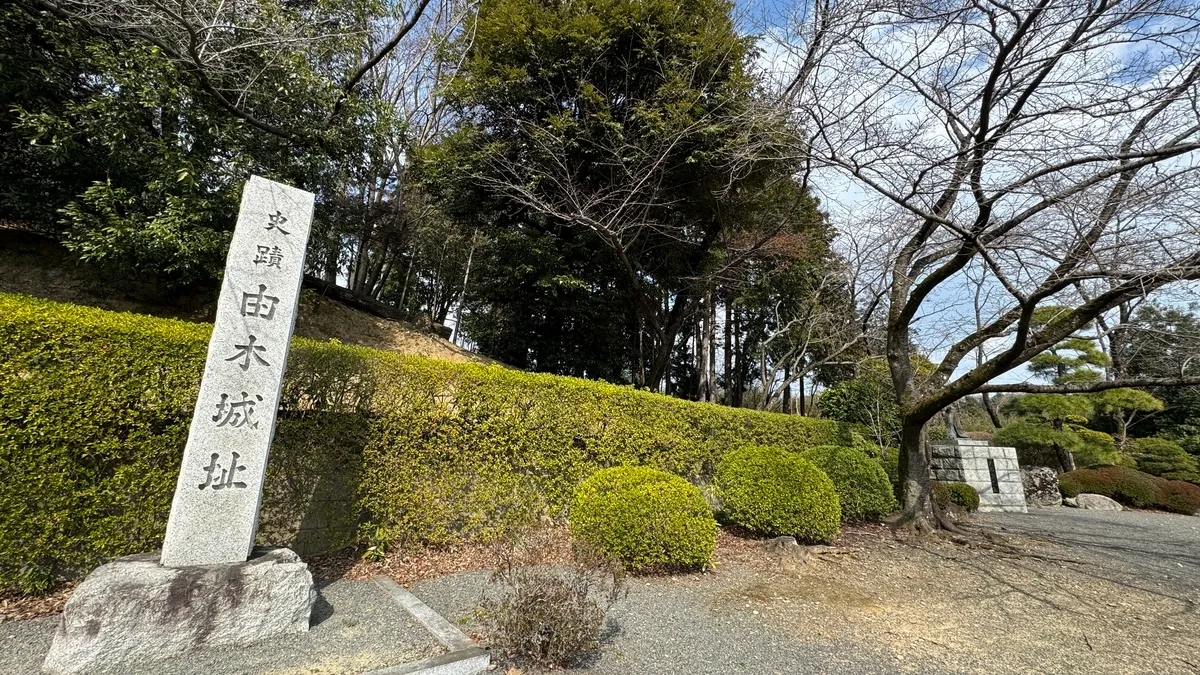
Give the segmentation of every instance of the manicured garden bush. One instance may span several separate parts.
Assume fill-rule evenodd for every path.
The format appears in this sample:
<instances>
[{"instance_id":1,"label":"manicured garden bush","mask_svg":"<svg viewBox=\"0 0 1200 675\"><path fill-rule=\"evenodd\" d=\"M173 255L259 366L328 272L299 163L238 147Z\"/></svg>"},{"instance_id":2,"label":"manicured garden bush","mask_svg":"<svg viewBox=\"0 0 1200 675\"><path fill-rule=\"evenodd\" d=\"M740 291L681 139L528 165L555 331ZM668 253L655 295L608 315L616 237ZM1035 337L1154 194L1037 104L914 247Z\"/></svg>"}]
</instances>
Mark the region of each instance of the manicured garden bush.
<instances>
[{"instance_id":1,"label":"manicured garden bush","mask_svg":"<svg viewBox=\"0 0 1200 675\"><path fill-rule=\"evenodd\" d=\"M767 443L793 451L849 441L850 426L821 420L694 403L614 385L474 364L458 364L297 338L293 342L265 487L259 543L292 545L308 551L353 543L442 543L501 534L545 516L563 518L578 483L601 467L630 464L650 465L690 478L708 478L728 448ZM77 578L108 558L160 548L212 327L0 294L0 465L14 478L0 482L0 586L38 590L61 578Z\"/></svg>"},{"instance_id":2,"label":"manicured garden bush","mask_svg":"<svg viewBox=\"0 0 1200 675\"><path fill-rule=\"evenodd\" d=\"M1139 508L1154 508L1158 499L1158 480L1148 474L1127 467L1109 466L1101 466L1064 473L1059 476L1060 490L1065 497L1072 498L1082 493L1091 493L1107 496L1124 505Z\"/></svg>"},{"instance_id":3,"label":"manicured garden bush","mask_svg":"<svg viewBox=\"0 0 1200 675\"><path fill-rule=\"evenodd\" d=\"M947 482L933 481L933 497L939 507L946 509L952 504L957 506L969 512L975 512L979 509L980 499L977 490L968 484L960 482Z\"/></svg>"},{"instance_id":4,"label":"manicured garden bush","mask_svg":"<svg viewBox=\"0 0 1200 675\"><path fill-rule=\"evenodd\" d=\"M1151 437L1135 439L1131 442L1131 453L1136 462L1136 468L1140 471L1167 479L1187 481L1200 484L1200 470L1196 458L1187 453L1179 443L1167 439Z\"/></svg>"},{"instance_id":5,"label":"manicured garden bush","mask_svg":"<svg viewBox=\"0 0 1200 675\"><path fill-rule=\"evenodd\" d=\"M678 476L650 467L623 466L604 469L593 474L581 483L577 490L569 512L569 526L572 537L620 560L626 568L635 571L659 568L705 568L709 566L716 541L717 526L710 509L698 488Z\"/></svg>"},{"instance_id":6,"label":"manicured garden bush","mask_svg":"<svg viewBox=\"0 0 1200 675\"><path fill-rule=\"evenodd\" d=\"M757 532L770 535L790 535L809 541L830 541L839 531L841 515L837 492L831 479L815 465L793 453L771 447L747 446L731 452L723 458L717 468L715 482L727 516L732 522Z\"/></svg>"},{"instance_id":7,"label":"manicured garden bush","mask_svg":"<svg viewBox=\"0 0 1200 675\"><path fill-rule=\"evenodd\" d=\"M965 483L953 482L946 486L949 492L951 502L958 505L970 512L978 511L980 503L980 497L978 491L973 487Z\"/></svg>"},{"instance_id":8,"label":"manicured garden bush","mask_svg":"<svg viewBox=\"0 0 1200 675\"><path fill-rule=\"evenodd\" d=\"M1177 480L1159 480L1156 501L1156 508L1167 511L1188 515L1194 515L1200 512L1200 487L1190 482Z\"/></svg>"},{"instance_id":9,"label":"manicured garden bush","mask_svg":"<svg viewBox=\"0 0 1200 675\"><path fill-rule=\"evenodd\" d=\"M897 504L889 477L880 463L858 450L839 446L820 446L801 453L801 457L811 462L827 474L832 481L838 494L842 521L849 522L876 520L896 509Z\"/></svg>"}]
</instances>

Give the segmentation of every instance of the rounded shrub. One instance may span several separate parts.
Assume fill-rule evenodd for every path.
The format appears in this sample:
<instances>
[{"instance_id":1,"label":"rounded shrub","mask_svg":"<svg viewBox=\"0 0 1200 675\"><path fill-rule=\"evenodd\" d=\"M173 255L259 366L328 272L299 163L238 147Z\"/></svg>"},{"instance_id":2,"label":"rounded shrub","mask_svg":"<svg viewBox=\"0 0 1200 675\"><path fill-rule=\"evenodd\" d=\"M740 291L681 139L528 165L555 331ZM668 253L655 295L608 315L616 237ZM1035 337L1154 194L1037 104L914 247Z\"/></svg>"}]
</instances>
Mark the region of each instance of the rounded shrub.
<instances>
[{"instance_id":1,"label":"rounded shrub","mask_svg":"<svg viewBox=\"0 0 1200 675\"><path fill-rule=\"evenodd\" d=\"M843 523L878 519L894 510L897 506L890 480L882 465L876 460L853 448L831 445L815 447L800 454L802 458L811 462L827 474L832 481L837 492Z\"/></svg>"},{"instance_id":2,"label":"rounded shrub","mask_svg":"<svg viewBox=\"0 0 1200 675\"><path fill-rule=\"evenodd\" d=\"M1135 439L1132 443L1132 452L1138 470L1156 476L1171 480L1181 480L1195 483L1200 482L1200 470L1196 458L1187 453L1179 443L1167 439L1152 437Z\"/></svg>"},{"instance_id":3,"label":"rounded shrub","mask_svg":"<svg viewBox=\"0 0 1200 675\"><path fill-rule=\"evenodd\" d=\"M932 497L936 504L943 510L949 508L952 504L970 512L978 511L980 500L978 491L968 484L959 482L949 482L933 481L932 486Z\"/></svg>"},{"instance_id":4,"label":"rounded shrub","mask_svg":"<svg viewBox=\"0 0 1200 675\"><path fill-rule=\"evenodd\" d=\"M830 477L810 461L777 448L749 446L728 453L716 467L715 482L727 515L732 522L754 531L770 535L791 535L807 541L829 541L838 533L841 517L837 491Z\"/></svg>"},{"instance_id":5,"label":"rounded shrub","mask_svg":"<svg viewBox=\"0 0 1200 675\"><path fill-rule=\"evenodd\" d=\"M952 482L945 485L947 490L950 502L957 505L970 512L974 512L978 510L980 502L979 494L977 490L968 484L960 482Z\"/></svg>"},{"instance_id":6,"label":"rounded shrub","mask_svg":"<svg viewBox=\"0 0 1200 675\"><path fill-rule=\"evenodd\" d=\"M1200 514L1200 487L1190 482L1179 480L1161 480L1158 485L1158 490L1156 502L1157 508L1168 511L1188 515Z\"/></svg>"},{"instance_id":7,"label":"rounded shrub","mask_svg":"<svg viewBox=\"0 0 1200 675\"><path fill-rule=\"evenodd\" d=\"M1158 496L1158 481L1152 476L1132 468L1116 466L1101 466L1091 468L1079 469L1059 475L1060 490L1064 496L1072 498L1082 493L1092 493L1109 497L1122 504L1136 508L1151 508L1156 504Z\"/></svg>"},{"instance_id":8,"label":"rounded shrub","mask_svg":"<svg viewBox=\"0 0 1200 675\"><path fill-rule=\"evenodd\" d=\"M709 566L716 541L717 526L710 509L698 488L682 478L651 467L621 466L596 471L578 486L569 513L569 526L572 537L618 559L629 569L634 571L658 568L705 568Z\"/></svg>"}]
</instances>

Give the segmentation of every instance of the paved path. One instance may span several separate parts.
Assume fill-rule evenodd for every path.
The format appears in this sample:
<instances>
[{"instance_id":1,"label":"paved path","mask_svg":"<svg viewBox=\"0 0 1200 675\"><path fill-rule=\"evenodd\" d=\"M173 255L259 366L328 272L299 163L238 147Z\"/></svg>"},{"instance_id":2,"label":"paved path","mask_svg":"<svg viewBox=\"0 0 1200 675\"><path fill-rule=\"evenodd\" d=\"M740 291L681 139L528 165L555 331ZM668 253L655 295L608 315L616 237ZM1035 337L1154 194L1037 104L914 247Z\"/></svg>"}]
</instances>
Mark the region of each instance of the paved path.
<instances>
[{"instance_id":1,"label":"paved path","mask_svg":"<svg viewBox=\"0 0 1200 675\"><path fill-rule=\"evenodd\" d=\"M746 574L727 574L706 577L634 579L627 595L609 611L609 633L598 661L574 670L609 675L729 675L737 673L793 675L827 673L869 674L899 672L903 665L887 655L855 644L820 644L765 624L760 612L761 603L741 603L738 593L747 586ZM490 575L483 571L446 576L414 585L413 593L452 621L468 619Z\"/></svg>"},{"instance_id":2,"label":"paved path","mask_svg":"<svg viewBox=\"0 0 1200 675\"><path fill-rule=\"evenodd\" d=\"M1045 509L1031 509L1028 514L984 514L979 519L1004 531L1017 533L1061 547L1070 555L1088 562L1092 573L1109 581L1158 587L1178 597L1185 598L1200 594L1200 517L1145 511L1094 511L1060 507Z\"/></svg>"},{"instance_id":3,"label":"paved path","mask_svg":"<svg viewBox=\"0 0 1200 675\"><path fill-rule=\"evenodd\" d=\"M283 636L262 641L248 647L220 647L201 650L183 657L137 665L125 665L92 675L279 675L350 675L417 660L444 651L426 631L374 584L370 582L338 581L322 588L313 610L313 626L307 634ZM0 624L0 675L36 675L48 651L58 615L39 619Z\"/></svg>"}]
</instances>

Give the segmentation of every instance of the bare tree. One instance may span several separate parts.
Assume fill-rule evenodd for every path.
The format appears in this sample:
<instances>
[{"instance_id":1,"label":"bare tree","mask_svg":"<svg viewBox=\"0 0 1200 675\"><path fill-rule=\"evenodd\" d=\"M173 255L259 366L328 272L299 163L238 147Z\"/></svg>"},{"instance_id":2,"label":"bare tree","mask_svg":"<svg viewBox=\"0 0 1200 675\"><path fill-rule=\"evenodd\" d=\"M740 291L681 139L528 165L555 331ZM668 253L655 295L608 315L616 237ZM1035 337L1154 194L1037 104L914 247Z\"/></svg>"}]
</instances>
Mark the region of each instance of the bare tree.
<instances>
[{"instance_id":1,"label":"bare tree","mask_svg":"<svg viewBox=\"0 0 1200 675\"><path fill-rule=\"evenodd\" d=\"M1172 0L1023 0L1014 4L982 1L887 3L869 1L838 4L837 20L779 34L809 37L810 42L788 43L796 75L787 93L808 133L810 155L822 180L846 180L892 208L892 220L878 233L898 245L887 249L886 355L902 413L902 466L905 519L919 529L936 526L923 430L927 421L948 405L971 393L1011 391L1088 391L1150 384L1119 379L1062 385L988 384L1117 307L1180 282L1200 278L1200 221L1196 221L1200 140L1200 5ZM913 358L919 334L941 338L935 352L942 354L933 377L921 384L914 376ZM955 315L971 273L990 291L980 321ZM1035 309L1052 305L1066 308L1044 323L1034 321ZM970 368L962 360L985 344L988 354ZM1186 378L1162 378L1155 384L1185 384ZM1095 293L1080 293L1081 284L1096 287Z\"/></svg>"}]
</instances>

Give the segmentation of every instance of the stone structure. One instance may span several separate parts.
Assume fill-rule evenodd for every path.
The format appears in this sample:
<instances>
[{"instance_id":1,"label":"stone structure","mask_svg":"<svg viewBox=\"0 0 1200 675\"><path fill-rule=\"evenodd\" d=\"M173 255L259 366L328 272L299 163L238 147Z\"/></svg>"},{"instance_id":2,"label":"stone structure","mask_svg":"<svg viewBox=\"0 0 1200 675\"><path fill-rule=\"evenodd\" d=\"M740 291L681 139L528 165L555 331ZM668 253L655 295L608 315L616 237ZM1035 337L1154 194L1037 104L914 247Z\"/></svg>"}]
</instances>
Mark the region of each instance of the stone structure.
<instances>
[{"instance_id":1,"label":"stone structure","mask_svg":"<svg viewBox=\"0 0 1200 675\"><path fill-rule=\"evenodd\" d=\"M99 666L172 657L198 647L243 644L262 636L306 632L315 595L309 568L289 549L258 549L248 561L230 564L175 568L162 566L156 553L128 556L97 568L75 589L67 603L43 669L53 673L85 673Z\"/></svg>"},{"instance_id":2,"label":"stone structure","mask_svg":"<svg viewBox=\"0 0 1200 675\"><path fill-rule=\"evenodd\" d=\"M1120 511L1124 510L1121 504L1110 498L1102 495L1089 493L1080 493L1075 498L1075 503L1078 508L1083 509L1110 511Z\"/></svg>"},{"instance_id":3,"label":"stone structure","mask_svg":"<svg viewBox=\"0 0 1200 675\"><path fill-rule=\"evenodd\" d=\"M1037 507L1050 507L1062 505L1062 497L1059 486L1058 473L1055 469L1048 467L1024 467L1020 469L1027 504Z\"/></svg>"},{"instance_id":4,"label":"stone structure","mask_svg":"<svg viewBox=\"0 0 1200 675\"><path fill-rule=\"evenodd\" d=\"M129 556L98 568L76 589L65 608L43 669L58 673L84 672L101 665L175 655L193 648L246 644L272 635L307 631L315 593L308 567L289 549L268 550L248 561L254 545L264 476L298 302L314 200L313 194L255 176L247 183L229 253L203 377L169 517L162 555Z\"/></svg>"},{"instance_id":5,"label":"stone structure","mask_svg":"<svg viewBox=\"0 0 1200 675\"><path fill-rule=\"evenodd\" d=\"M1004 511L1017 512L1028 512L1015 447L991 447L988 442L957 438L933 443L931 465L934 479L945 482L962 482L971 485L980 495L980 512Z\"/></svg>"},{"instance_id":6,"label":"stone structure","mask_svg":"<svg viewBox=\"0 0 1200 675\"><path fill-rule=\"evenodd\" d=\"M178 566L245 561L254 544L264 474L298 302L314 200L313 194L253 176L244 189L238 221L231 243L203 378L169 517L162 555L162 565Z\"/></svg>"}]
</instances>

